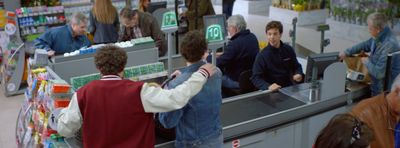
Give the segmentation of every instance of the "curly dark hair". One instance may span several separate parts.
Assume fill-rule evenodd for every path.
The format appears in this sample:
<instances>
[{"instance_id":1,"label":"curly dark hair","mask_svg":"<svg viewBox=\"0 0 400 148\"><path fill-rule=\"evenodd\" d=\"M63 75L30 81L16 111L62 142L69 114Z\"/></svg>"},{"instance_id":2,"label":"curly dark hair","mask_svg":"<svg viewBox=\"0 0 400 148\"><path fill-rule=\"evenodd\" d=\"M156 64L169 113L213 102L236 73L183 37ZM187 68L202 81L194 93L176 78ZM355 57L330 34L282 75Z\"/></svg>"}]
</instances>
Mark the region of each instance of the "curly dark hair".
<instances>
[{"instance_id":1,"label":"curly dark hair","mask_svg":"<svg viewBox=\"0 0 400 148\"><path fill-rule=\"evenodd\" d=\"M354 116L350 114L337 114L330 120L326 127L321 130L316 140L315 144L315 148L367 148L374 139L374 134L372 130L366 124L362 122ZM351 141L356 127L358 128L359 138ZM356 125L358 124L358 127Z\"/></svg>"},{"instance_id":2,"label":"curly dark hair","mask_svg":"<svg viewBox=\"0 0 400 148\"><path fill-rule=\"evenodd\" d=\"M122 72L127 62L127 56L126 52L122 49L116 46L111 45L107 45L98 49L94 57L95 61L96 68L100 71L102 75L116 75L121 72Z\"/></svg>"},{"instance_id":3,"label":"curly dark hair","mask_svg":"<svg viewBox=\"0 0 400 148\"><path fill-rule=\"evenodd\" d=\"M266 26L265 31L266 34L268 30L273 29L278 29L281 35L283 32L283 27L281 22L279 21L273 21L269 22Z\"/></svg>"},{"instance_id":4,"label":"curly dark hair","mask_svg":"<svg viewBox=\"0 0 400 148\"><path fill-rule=\"evenodd\" d=\"M202 57L207 49L207 44L204 35L201 31L196 30L186 33L180 45L180 50L181 54L186 60L187 61L193 63L198 61L201 60Z\"/></svg>"}]
</instances>

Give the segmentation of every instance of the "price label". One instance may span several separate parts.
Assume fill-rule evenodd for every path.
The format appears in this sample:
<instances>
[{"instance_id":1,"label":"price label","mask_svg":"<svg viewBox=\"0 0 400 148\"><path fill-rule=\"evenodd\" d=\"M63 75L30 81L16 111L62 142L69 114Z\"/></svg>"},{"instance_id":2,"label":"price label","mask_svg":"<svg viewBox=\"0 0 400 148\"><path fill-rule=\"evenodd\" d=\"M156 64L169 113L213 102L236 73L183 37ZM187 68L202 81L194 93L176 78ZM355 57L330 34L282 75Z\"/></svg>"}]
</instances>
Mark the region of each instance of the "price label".
<instances>
[{"instance_id":1,"label":"price label","mask_svg":"<svg viewBox=\"0 0 400 148\"><path fill-rule=\"evenodd\" d=\"M174 11L168 11L170 12L166 12L163 14L162 27L162 28L177 27L177 22L176 15Z\"/></svg>"},{"instance_id":2,"label":"price label","mask_svg":"<svg viewBox=\"0 0 400 148\"><path fill-rule=\"evenodd\" d=\"M212 42L223 41L224 39L222 31L222 27L218 24L214 24L212 25L211 25L207 27L206 38L208 42Z\"/></svg>"}]
</instances>

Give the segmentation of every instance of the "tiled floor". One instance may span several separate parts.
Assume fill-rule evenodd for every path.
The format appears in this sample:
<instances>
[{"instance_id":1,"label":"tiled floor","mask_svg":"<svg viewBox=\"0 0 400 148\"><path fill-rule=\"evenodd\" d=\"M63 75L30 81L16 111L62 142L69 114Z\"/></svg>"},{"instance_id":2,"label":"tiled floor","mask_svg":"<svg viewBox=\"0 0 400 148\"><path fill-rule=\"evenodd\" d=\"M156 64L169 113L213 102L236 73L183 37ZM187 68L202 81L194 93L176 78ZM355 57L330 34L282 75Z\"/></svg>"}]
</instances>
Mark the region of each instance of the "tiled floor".
<instances>
[{"instance_id":1,"label":"tiled floor","mask_svg":"<svg viewBox=\"0 0 400 148\"><path fill-rule=\"evenodd\" d=\"M5 91L1 88L0 95L0 148L12 148L16 147L15 132L16 121L21 104L25 96L21 95L9 97L5 97L3 92Z\"/></svg>"},{"instance_id":2,"label":"tiled floor","mask_svg":"<svg viewBox=\"0 0 400 148\"><path fill-rule=\"evenodd\" d=\"M3 91L0 91L0 148L11 148L16 147L15 142L15 127L17 115L24 96L22 95L11 97L5 97ZM319 52L320 33L316 31L312 25L308 27L298 27L297 36L297 44L298 44L315 52ZM264 29L269 20L268 17L259 15L244 15L246 20L248 24L248 28L254 33L255 33L259 40L266 40L266 38ZM337 38L326 36L331 39L331 44L326 49L326 51L340 51L354 44L352 42ZM293 27L289 24L284 24L284 31L282 40L285 42L291 42L288 34L288 30ZM215 6L216 13L221 13L221 6Z\"/></svg>"}]
</instances>

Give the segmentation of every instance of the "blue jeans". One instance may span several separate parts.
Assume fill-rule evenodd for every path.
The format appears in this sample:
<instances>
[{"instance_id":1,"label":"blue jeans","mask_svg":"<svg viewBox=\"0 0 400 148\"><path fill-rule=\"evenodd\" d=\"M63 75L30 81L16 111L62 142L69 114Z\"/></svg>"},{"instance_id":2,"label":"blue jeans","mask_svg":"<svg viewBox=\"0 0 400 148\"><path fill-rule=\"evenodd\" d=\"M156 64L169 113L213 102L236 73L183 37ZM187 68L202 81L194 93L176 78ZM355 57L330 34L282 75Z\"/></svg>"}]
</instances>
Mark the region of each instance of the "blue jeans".
<instances>
[{"instance_id":1,"label":"blue jeans","mask_svg":"<svg viewBox=\"0 0 400 148\"><path fill-rule=\"evenodd\" d=\"M223 136L221 132L218 137L212 138L203 141L197 140L199 141L187 142L179 142L175 141L175 147L178 148L222 148L223 146Z\"/></svg>"},{"instance_id":2,"label":"blue jeans","mask_svg":"<svg viewBox=\"0 0 400 148\"><path fill-rule=\"evenodd\" d=\"M225 14L227 20L231 15L232 17L232 14L234 3L223 3L223 14Z\"/></svg>"},{"instance_id":3,"label":"blue jeans","mask_svg":"<svg viewBox=\"0 0 400 148\"><path fill-rule=\"evenodd\" d=\"M240 87L238 82L233 80L228 77L224 75L222 77L222 87L234 89L239 89Z\"/></svg>"}]
</instances>

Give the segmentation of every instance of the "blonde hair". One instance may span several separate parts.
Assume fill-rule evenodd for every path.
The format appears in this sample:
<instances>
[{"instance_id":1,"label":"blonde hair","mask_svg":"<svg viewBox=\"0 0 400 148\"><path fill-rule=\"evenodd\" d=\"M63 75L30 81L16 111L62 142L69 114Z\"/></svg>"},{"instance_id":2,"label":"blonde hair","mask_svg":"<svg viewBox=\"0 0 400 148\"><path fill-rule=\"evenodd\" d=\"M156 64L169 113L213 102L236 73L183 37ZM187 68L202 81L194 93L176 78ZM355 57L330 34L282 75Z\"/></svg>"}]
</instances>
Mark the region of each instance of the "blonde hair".
<instances>
[{"instance_id":1,"label":"blonde hair","mask_svg":"<svg viewBox=\"0 0 400 148\"><path fill-rule=\"evenodd\" d=\"M117 10L112 4L111 0L95 0L94 5L92 11L93 15L97 21L107 24L113 24L117 16Z\"/></svg>"},{"instance_id":2,"label":"blonde hair","mask_svg":"<svg viewBox=\"0 0 400 148\"><path fill-rule=\"evenodd\" d=\"M150 1L149 0L139 0L138 10L142 12L146 12L147 10L145 9L148 9L144 6L144 2L146 1Z\"/></svg>"}]
</instances>

